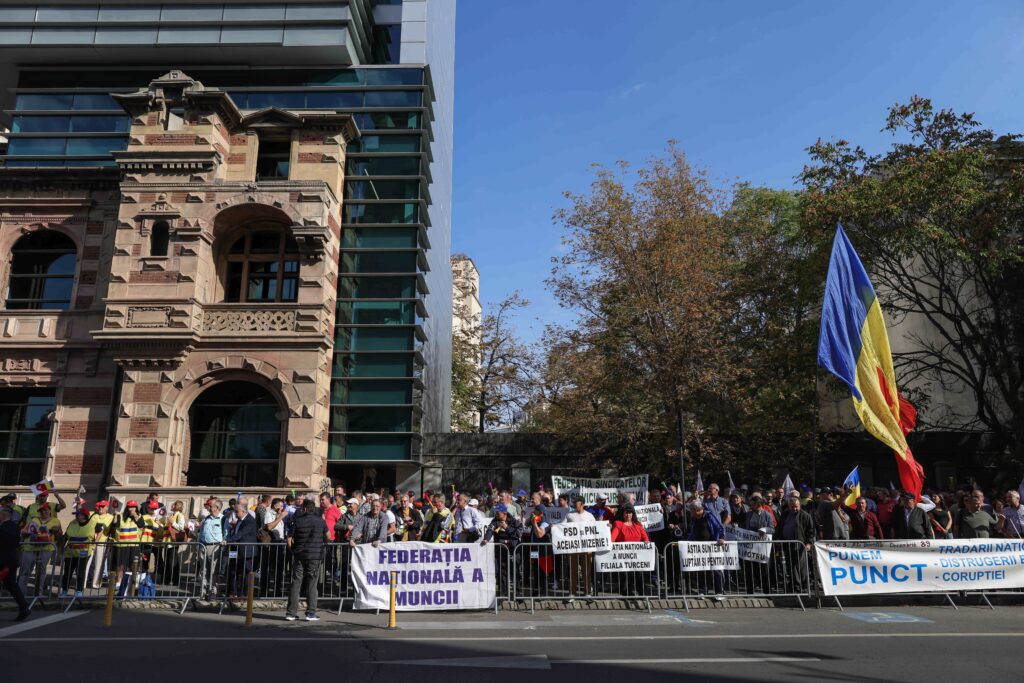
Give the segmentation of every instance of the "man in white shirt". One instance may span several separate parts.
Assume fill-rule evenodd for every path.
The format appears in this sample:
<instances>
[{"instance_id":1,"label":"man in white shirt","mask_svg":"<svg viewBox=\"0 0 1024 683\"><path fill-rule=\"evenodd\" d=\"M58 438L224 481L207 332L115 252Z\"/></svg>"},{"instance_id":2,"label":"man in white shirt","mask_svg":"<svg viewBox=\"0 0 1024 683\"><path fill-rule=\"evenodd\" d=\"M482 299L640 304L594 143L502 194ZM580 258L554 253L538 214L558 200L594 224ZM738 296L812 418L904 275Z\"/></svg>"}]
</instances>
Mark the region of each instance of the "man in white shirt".
<instances>
[{"instance_id":1,"label":"man in white shirt","mask_svg":"<svg viewBox=\"0 0 1024 683\"><path fill-rule=\"evenodd\" d=\"M590 596L593 584L593 565L590 553L573 553L569 556L569 570L570 596L566 603L571 604L575 596ZM566 522L571 523L596 523L595 515L585 509L585 500L581 497L574 497L573 502L574 510L566 515ZM584 577L584 593L579 593L579 576L582 570Z\"/></svg>"},{"instance_id":2,"label":"man in white shirt","mask_svg":"<svg viewBox=\"0 0 1024 683\"><path fill-rule=\"evenodd\" d=\"M483 517L477 509L469 505L469 497L460 493L455 514L455 538L457 543L473 543L480 539L481 531L483 524Z\"/></svg>"}]
</instances>

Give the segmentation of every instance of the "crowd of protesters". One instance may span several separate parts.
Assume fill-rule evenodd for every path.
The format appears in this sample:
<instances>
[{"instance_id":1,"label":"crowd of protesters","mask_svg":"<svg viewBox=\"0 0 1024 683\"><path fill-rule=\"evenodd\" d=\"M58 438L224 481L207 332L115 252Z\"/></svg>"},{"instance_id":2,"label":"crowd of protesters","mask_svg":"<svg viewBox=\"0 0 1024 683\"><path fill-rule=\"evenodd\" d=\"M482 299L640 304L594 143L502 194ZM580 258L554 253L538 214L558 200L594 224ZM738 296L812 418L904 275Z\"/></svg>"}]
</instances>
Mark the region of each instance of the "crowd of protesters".
<instances>
[{"instance_id":1,"label":"crowd of protesters","mask_svg":"<svg viewBox=\"0 0 1024 683\"><path fill-rule=\"evenodd\" d=\"M74 501L71 521L63 528L57 515L68 506L59 494L40 493L32 504L22 508L13 493L0 498L0 581L19 604L19 620L30 613L25 594L46 597L56 589L60 597L81 597L87 588L98 589L111 578L121 594L132 589L142 596L155 585L195 580L199 597L232 599L246 593L248 576L257 577L253 589L266 596L289 588L288 619L296 618L299 597L307 598L306 618L315 621L318 592L344 582L348 571L346 545L400 541L495 544L506 547L510 558L518 545L551 543L549 507L565 508L564 521L608 523L612 541L653 541L661 550L674 541L725 542L726 530L739 528L778 540L797 541L808 551L815 540L1023 537L1024 514L1018 490L986 493L972 486L956 491L927 491L922 497L886 488L869 488L855 498L844 488L722 488L713 483L704 491L681 492L675 485L651 490L645 503L661 505L663 528L649 533L637 519L634 495L621 494L612 502L602 495L589 507L584 499L538 491L491 490L477 494L403 491L349 492L342 485L321 493L206 500L199 514L187 516L183 501L166 504L156 492L143 501L96 501L91 509L81 496ZM568 599L588 595L594 581L592 559L583 553L555 559L549 551L530 553L530 582L568 576ZM718 572L709 577L709 592L721 594L723 577ZM50 566L59 566L59 586L48 585ZM809 577L795 576L798 587Z\"/></svg>"}]
</instances>

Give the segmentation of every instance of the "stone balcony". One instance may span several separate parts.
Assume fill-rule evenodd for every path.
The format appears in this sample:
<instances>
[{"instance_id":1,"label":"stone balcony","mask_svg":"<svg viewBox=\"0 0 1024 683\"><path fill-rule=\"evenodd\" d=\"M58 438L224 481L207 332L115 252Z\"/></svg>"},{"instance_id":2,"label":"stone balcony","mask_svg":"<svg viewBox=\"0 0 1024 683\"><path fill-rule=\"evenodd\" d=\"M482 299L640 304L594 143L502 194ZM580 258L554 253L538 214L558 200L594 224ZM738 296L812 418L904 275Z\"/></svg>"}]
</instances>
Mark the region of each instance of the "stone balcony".
<instances>
[{"instance_id":1,"label":"stone balcony","mask_svg":"<svg viewBox=\"0 0 1024 683\"><path fill-rule=\"evenodd\" d=\"M94 337L119 346L141 343L180 346L183 351L209 345L224 346L262 346L269 343L278 346L330 345L331 336L330 309L322 304L269 304L227 303L205 304L192 300L162 301L156 300L122 301L108 303L102 329L93 331Z\"/></svg>"},{"instance_id":2,"label":"stone balcony","mask_svg":"<svg viewBox=\"0 0 1024 683\"><path fill-rule=\"evenodd\" d=\"M92 341L90 332L99 323L101 312L93 308L75 311L39 310L0 310L0 346L15 346L19 348L64 345L70 343L88 343Z\"/></svg>"}]
</instances>

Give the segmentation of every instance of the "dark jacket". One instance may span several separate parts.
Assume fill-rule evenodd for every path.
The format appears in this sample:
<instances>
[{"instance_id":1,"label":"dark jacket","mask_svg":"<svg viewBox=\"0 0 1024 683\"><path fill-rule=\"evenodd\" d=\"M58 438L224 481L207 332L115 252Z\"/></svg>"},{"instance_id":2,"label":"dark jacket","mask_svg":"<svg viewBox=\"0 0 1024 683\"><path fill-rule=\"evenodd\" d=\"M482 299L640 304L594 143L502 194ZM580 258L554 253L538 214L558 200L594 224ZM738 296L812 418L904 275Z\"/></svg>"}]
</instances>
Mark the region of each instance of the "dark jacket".
<instances>
[{"instance_id":1,"label":"dark jacket","mask_svg":"<svg viewBox=\"0 0 1024 683\"><path fill-rule=\"evenodd\" d=\"M775 539L792 540L797 540L804 544L813 544L816 536L815 529L815 524L811 515L807 511L802 509L796 512L787 509L780 520L776 532ZM795 536L791 537L786 535L786 529L789 518L792 514L796 514L795 527Z\"/></svg>"},{"instance_id":2,"label":"dark jacket","mask_svg":"<svg viewBox=\"0 0 1024 683\"><path fill-rule=\"evenodd\" d=\"M302 560L314 560L323 557L327 529L326 524L319 514L296 513L289 535L292 540L292 550L295 557Z\"/></svg>"},{"instance_id":3,"label":"dark jacket","mask_svg":"<svg viewBox=\"0 0 1024 683\"><path fill-rule=\"evenodd\" d=\"M12 520L9 520L0 525L0 568L10 568L12 572L19 566L19 560L17 555L21 537L20 529L17 523Z\"/></svg>"},{"instance_id":4,"label":"dark jacket","mask_svg":"<svg viewBox=\"0 0 1024 683\"><path fill-rule=\"evenodd\" d=\"M862 519L856 509L849 512L851 530L850 534L850 538L855 540L882 539L884 536L880 522L875 514L866 510Z\"/></svg>"},{"instance_id":5,"label":"dark jacket","mask_svg":"<svg viewBox=\"0 0 1024 683\"><path fill-rule=\"evenodd\" d=\"M913 508L908 521L905 508L900 507L893 511L891 522L894 539L917 539L934 538L933 528L926 512L919 507Z\"/></svg>"},{"instance_id":6,"label":"dark jacket","mask_svg":"<svg viewBox=\"0 0 1024 683\"><path fill-rule=\"evenodd\" d=\"M511 549L515 548L520 542L524 532L522 524L515 518L509 515L506 528L501 531L499 520L495 517L484 531L484 540L491 541L504 545Z\"/></svg>"},{"instance_id":7,"label":"dark jacket","mask_svg":"<svg viewBox=\"0 0 1024 683\"><path fill-rule=\"evenodd\" d=\"M228 535L226 541L230 544L246 544L239 548L241 552L241 556L248 559L254 556L258 539L257 534L258 524L253 514L247 514L238 521Z\"/></svg>"}]
</instances>

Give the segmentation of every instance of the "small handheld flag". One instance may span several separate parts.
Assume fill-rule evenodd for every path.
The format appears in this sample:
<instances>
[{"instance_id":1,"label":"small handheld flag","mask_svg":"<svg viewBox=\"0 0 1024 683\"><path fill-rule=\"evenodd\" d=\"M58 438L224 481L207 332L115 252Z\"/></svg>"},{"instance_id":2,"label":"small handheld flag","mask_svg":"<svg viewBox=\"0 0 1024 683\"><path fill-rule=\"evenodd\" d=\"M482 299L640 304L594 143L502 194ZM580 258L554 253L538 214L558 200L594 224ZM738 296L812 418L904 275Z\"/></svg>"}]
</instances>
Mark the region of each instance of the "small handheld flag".
<instances>
[{"instance_id":1,"label":"small handheld flag","mask_svg":"<svg viewBox=\"0 0 1024 683\"><path fill-rule=\"evenodd\" d=\"M703 484L701 472L698 469L698 472L695 487L696 485L696 491L698 494L704 492L704 484Z\"/></svg>"},{"instance_id":2,"label":"small handheld flag","mask_svg":"<svg viewBox=\"0 0 1024 683\"><path fill-rule=\"evenodd\" d=\"M841 226L837 226L833 243L822 308L818 355L818 364L844 382L850 389L855 410L867 432L894 450L902 486L919 498L923 486L924 472L913 456L905 437L914 425L916 411L898 392L889 341L878 297L859 258Z\"/></svg>"},{"instance_id":3,"label":"small handheld flag","mask_svg":"<svg viewBox=\"0 0 1024 683\"><path fill-rule=\"evenodd\" d=\"M31 486L32 495L42 495L51 493L55 490L55 486L52 480L43 480Z\"/></svg>"},{"instance_id":4,"label":"small handheld flag","mask_svg":"<svg viewBox=\"0 0 1024 683\"><path fill-rule=\"evenodd\" d=\"M787 473L786 477L782 485L784 491L784 495L788 496L792 490L797 490L791 479L790 475Z\"/></svg>"},{"instance_id":5,"label":"small handheld flag","mask_svg":"<svg viewBox=\"0 0 1024 683\"><path fill-rule=\"evenodd\" d=\"M859 471L859 467L855 467L847 477L843 484L843 488L847 488L851 491L844 500L844 505L848 507L853 507L861 494Z\"/></svg>"},{"instance_id":6,"label":"small handheld flag","mask_svg":"<svg viewBox=\"0 0 1024 683\"><path fill-rule=\"evenodd\" d=\"M730 492L730 493L737 490L737 488L731 476L731 472L727 470L728 481Z\"/></svg>"}]
</instances>

